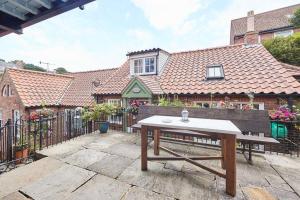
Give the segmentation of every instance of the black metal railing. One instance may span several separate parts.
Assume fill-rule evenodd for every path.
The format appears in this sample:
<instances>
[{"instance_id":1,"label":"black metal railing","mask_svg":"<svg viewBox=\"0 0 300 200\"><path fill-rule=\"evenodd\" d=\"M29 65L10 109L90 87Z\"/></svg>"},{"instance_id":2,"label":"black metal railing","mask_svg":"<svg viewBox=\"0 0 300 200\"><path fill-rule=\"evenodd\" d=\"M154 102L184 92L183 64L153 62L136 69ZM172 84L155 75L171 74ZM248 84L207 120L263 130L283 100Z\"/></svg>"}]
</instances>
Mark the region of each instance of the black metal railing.
<instances>
[{"instance_id":1,"label":"black metal railing","mask_svg":"<svg viewBox=\"0 0 300 200\"><path fill-rule=\"evenodd\" d=\"M48 147L71 139L79 136L93 132L95 128L93 121L87 121L83 120L81 114L70 109L69 111L56 113L46 116L41 115L36 118L20 119L13 122L12 120L8 120L4 126L0 128L0 166L9 163L14 163L14 164L23 162L30 158L34 157L37 150L41 150Z\"/></svg>"}]
</instances>

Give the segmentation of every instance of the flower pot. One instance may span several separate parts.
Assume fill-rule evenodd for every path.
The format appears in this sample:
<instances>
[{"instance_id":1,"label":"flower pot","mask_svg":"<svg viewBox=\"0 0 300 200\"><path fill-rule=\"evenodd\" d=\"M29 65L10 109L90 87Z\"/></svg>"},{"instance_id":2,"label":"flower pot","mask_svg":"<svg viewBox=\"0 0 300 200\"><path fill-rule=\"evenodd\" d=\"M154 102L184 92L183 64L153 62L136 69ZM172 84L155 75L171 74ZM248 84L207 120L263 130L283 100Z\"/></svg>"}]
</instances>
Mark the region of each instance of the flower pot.
<instances>
[{"instance_id":1,"label":"flower pot","mask_svg":"<svg viewBox=\"0 0 300 200\"><path fill-rule=\"evenodd\" d=\"M107 132L109 128L109 122L107 121L101 121L103 122L99 122L99 129L100 133L107 133Z\"/></svg>"},{"instance_id":2,"label":"flower pot","mask_svg":"<svg viewBox=\"0 0 300 200\"><path fill-rule=\"evenodd\" d=\"M16 164L20 164L21 163L23 158L27 158L29 155L29 148L23 148L25 149L16 150L15 154Z\"/></svg>"}]
</instances>

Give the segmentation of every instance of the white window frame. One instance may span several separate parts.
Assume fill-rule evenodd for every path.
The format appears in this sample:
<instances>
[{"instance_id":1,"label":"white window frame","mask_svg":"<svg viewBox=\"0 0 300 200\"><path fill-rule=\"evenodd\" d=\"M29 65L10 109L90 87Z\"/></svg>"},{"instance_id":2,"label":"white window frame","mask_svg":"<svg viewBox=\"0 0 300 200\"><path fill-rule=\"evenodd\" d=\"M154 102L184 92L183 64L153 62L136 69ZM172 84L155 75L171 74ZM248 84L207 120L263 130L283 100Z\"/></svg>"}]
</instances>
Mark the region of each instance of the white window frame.
<instances>
[{"instance_id":1,"label":"white window frame","mask_svg":"<svg viewBox=\"0 0 300 200\"><path fill-rule=\"evenodd\" d=\"M149 75L156 74L157 69L157 65L156 58L155 56L149 56L151 57L138 58L134 59L133 62L133 73L137 75ZM154 63L154 71L148 72L146 72L146 59L153 59ZM135 62L140 60L141 60L142 60L142 72L136 72L135 68L136 70ZM149 66L150 68L150 65Z\"/></svg>"},{"instance_id":2,"label":"white window frame","mask_svg":"<svg viewBox=\"0 0 300 200\"><path fill-rule=\"evenodd\" d=\"M133 68L134 74L143 74L144 65L143 67L144 63L143 59L139 58L141 59L135 59L133 62L133 66L134 70ZM137 65L136 67L136 61L138 64L142 64L141 65ZM137 71L135 70L138 69ZM141 72L140 70L141 68Z\"/></svg>"},{"instance_id":3,"label":"white window frame","mask_svg":"<svg viewBox=\"0 0 300 200\"><path fill-rule=\"evenodd\" d=\"M224 77L224 70L222 65L208 65L206 68L206 79L210 80L211 79L223 79ZM215 70L217 67L220 71L220 75L218 76L215 75ZM214 69L214 74L213 77L210 73L210 69L214 68L212 69Z\"/></svg>"},{"instance_id":4,"label":"white window frame","mask_svg":"<svg viewBox=\"0 0 300 200\"><path fill-rule=\"evenodd\" d=\"M122 106L122 102L121 99L107 99L107 103L113 105L118 106Z\"/></svg>"},{"instance_id":5,"label":"white window frame","mask_svg":"<svg viewBox=\"0 0 300 200\"><path fill-rule=\"evenodd\" d=\"M294 33L293 29L289 30L286 30L282 31L274 32L274 38L279 37L286 37L290 36ZM288 34L283 34L286 33Z\"/></svg>"}]
</instances>

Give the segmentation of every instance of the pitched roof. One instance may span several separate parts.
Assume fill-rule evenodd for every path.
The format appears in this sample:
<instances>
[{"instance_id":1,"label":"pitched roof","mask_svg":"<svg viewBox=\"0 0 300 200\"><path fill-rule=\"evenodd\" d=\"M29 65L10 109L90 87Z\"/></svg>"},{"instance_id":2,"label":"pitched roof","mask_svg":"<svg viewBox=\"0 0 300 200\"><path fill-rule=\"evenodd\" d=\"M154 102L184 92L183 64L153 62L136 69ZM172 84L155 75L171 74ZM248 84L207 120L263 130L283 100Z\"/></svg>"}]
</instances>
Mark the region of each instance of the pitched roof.
<instances>
[{"instance_id":1,"label":"pitched roof","mask_svg":"<svg viewBox=\"0 0 300 200\"><path fill-rule=\"evenodd\" d=\"M68 76L64 75L60 75L34 71L19 69L15 69L9 68L11 69L7 69L7 72L12 81L23 104L26 107L40 106L44 104L49 105L58 105L60 99L68 87L72 83L73 77Z\"/></svg>"},{"instance_id":2,"label":"pitched roof","mask_svg":"<svg viewBox=\"0 0 300 200\"><path fill-rule=\"evenodd\" d=\"M291 6L269 11L262 13L256 14L254 17L255 24L254 26L256 31L260 32L261 31L271 30L285 27L290 26L289 17L291 15L298 9L300 8L300 4L296 4ZM242 17L244 18L235 19L231 21L231 38L234 36L244 35L246 33L247 29L247 17Z\"/></svg>"},{"instance_id":3,"label":"pitched roof","mask_svg":"<svg viewBox=\"0 0 300 200\"><path fill-rule=\"evenodd\" d=\"M159 77L155 75L151 75L153 76L138 76L137 78L149 89L152 93L153 94L157 95L162 94L164 93L160 86Z\"/></svg>"},{"instance_id":4,"label":"pitched roof","mask_svg":"<svg viewBox=\"0 0 300 200\"><path fill-rule=\"evenodd\" d=\"M293 75L300 75L300 66L297 66L284 63L281 63L284 68Z\"/></svg>"},{"instance_id":5,"label":"pitched roof","mask_svg":"<svg viewBox=\"0 0 300 200\"><path fill-rule=\"evenodd\" d=\"M234 93L237 94L250 92L267 94L271 93L278 94L283 93L287 94L296 93L300 94L300 83L296 81L278 61L261 45L246 46L239 44L241 45L236 45L192 51L176 53L174 53L170 56L168 61L160 78L161 89L166 93L187 94L207 94L211 93L230 94ZM223 80L205 80L206 70L206 66L212 64L222 64L223 66L225 77Z\"/></svg>"},{"instance_id":6,"label":"pitched roof","mask_svg":"<svg viewBox=\"0 0 300 200\"><path fill-rule=\"evenodd\" d=\"M138 76L137 78L143 82L154 94L170 93L171 94L208 94L212 93L227 94L241 94L250 92L268 94L290 94L295 93L300 94L300 84L292 75L288 69L279 62L261 45L240 45L235 45L183 52L176 53L172 53L164 67L163 73L159 76ZM121 94L130 81L130 76L129 61L126 61L111 77L104 85L96 90L95 94L105 95L114 94ZM206 80L206 65L222 64L225 76L224 80Z\"/></svg>"},{"instance_id":7,"label":"pitched roof","mask_svg":"<svg viewBox=\"0 0 300 200\"><path fill-rule=\"evenodd\" d=\"M97 82L100 88L107 80L107 79L118 69L114 68L112 69L108 69L91 71L72 73L67 74L75 78L73 80L71 85L69 86L62 99L61 102L62 105L73 106L86 106L90 105L93 101L94 99L92 95L95 86L94 86L93 82Z\"/></svg>"},{"instance_id":8,"label":"pitched roof","mask_svg":"<svg viewBox=\"0 0 300 200\"><path fill-rule=\"evenodd\" d=\"M113 73L104 85L97 88L96 88L94 93L97 94L101 94L105 95L110 94L121 94L122 91L127 85L130 81L130 67L128 59L126 62Z\"/></svg>"}]
</instances>

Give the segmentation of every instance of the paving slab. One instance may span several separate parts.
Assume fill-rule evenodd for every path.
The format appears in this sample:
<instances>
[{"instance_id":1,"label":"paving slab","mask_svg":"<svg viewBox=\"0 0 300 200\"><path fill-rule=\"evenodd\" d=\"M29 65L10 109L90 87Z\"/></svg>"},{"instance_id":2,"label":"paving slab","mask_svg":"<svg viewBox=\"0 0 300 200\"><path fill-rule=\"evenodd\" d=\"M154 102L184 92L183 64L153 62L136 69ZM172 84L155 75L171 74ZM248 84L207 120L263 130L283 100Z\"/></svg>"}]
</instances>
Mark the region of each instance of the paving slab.
<instances>
[{"instance_id":1,"label":"paving slab","mask_svg":"<svg viewBox=\"0 0 300 200\"><path fill-rule=\"evenodd\" d=\"M67 142L65 143L56 145L56 146L49 147L37 152L38 153L42 155L58 159L63 159L83 149L85 149L80 145L72 144Z\"/></svg>"},{"instance_id":2,"label":"paving slab","mask_svg":"<svg viewBox=\"0 0 300 200\"><path fill-rule=\"evenodd\" d=\"M129 191L124 197L122 200L175 200L174 198L168 197L162 194L159 194L142 188L133 186Z\"/></svg>"},{"instance_id":3,"label":"paving slab","mask_svg":"<svg viewBox=\"0 0 300 200\"><path fill-rule=\"evenodd\" d=\"M141 168L141 161L142 160L138 159L123 171L123 172L118 178L118 180L125 182L129 184L134 185L150 190L152 190L155 182L156 177L160 174L164 166L163 164L155 162L148 162L148 171L142 171Z\"/></svg>"},{"instance_id":4,"label":"paving slab","mask_svg":"<svg viewBox=\"0 0 300 200\"><path fill-rule=\"evenodd\" d=\"M90 180L71 194L69 196L67 199L72 200L97 200L101 199L106 200L120 200L128 191L131 186L130 185L111 178L101 175L96 175Z\"/></svg>"},{"instance_id":5,"label":"paving slab","mask_svg":"<svg viewBox=\"0 0 300 200\"><path fill-rule=\"evenodd\" d=\"M86 168L94 163L98 162L99 161L104 158L107 154L105 153L90 149L83 149L63 159L63 161L72 165L74 165L82 168Z\"/></svg>"},{"instance_id":6,"label":"paving slab","mask_svg":"<svg viewBox=\"0 0 300 200\"><path fill-rule=\"evenodd\" d=\"M28 198L23 195L22 194L18 192L13 192L15 193L12 193L4 197L0 198L0 200L28 200Z\"/></svg>"},{"instance_id":7,"label":"paving slab","mask_svg":"<svg viewBox=\"0 0 300 200\"><path fill-rule=\"evenodd\" d=\"M281 200L299 200L300 198L295 192L294 192L283 190L279 188L269 187L264 188L269 191L276 199Z\"/></svg>"},{"instance_id":8,"label":"paving slab","mask_svg":"<svg viewBox=\"0 0 300 200\"><path fill-rule=\"evenodd\" d=\"M272 195L269 191L262 187L243 187L242 189L245 195L248 200L276 200L276 197Z\"/></svg>"},{"instance_id":9,"label":"paving slab","mask_svg":"<svg viewBox=\"0 0 300 200\"><path fill-rule=\"evenodd\" d=\"M283 179L293 190L300 198L300 168L298 169L293 168L289 168L273 165L275 166L273 166Z\"/></svg>"},{"instance_id":10,"label":"paving slab","mask_svg":"<svg viewBox=\"0 0 300 200\"><path fill-rule=\"evenodd\" d=\"M120 144L115 144L111 146L108 148L102 150L102 151L110 154L117 155L130 158L131 159L137 159L141 154L141 147L137 145L133 144L125 143L118 143Z\"/></svg>"},{"instance_id":11,"label":"paving slab","mask_svg":"<svg viewBox=\"0 0 300 200\"><path fill-rule=\"evenodd\" d=\"M100 134L98 138L97 138L93 141L90 143L84 145L85 148L97 150L102 151L100 150L106 149L110 147L115 144L117 144L123 142L125 136L124 135L124 134L117 133L113 132L110 132L106 134Z\"/></svg>"},{"instance_id":12,"label":"paving slab","mask_svg":"<svg viewBox=\"0 0 300 200\"><path fill-rule=\"evenodd\" d=\"M126 157L115 155L108 154L102 159L87 167L87 169L88 169L101 174L112 178L116 178L129 166L134 162L134 160Z\"/></svg>"},{"instance_id":13,"label":"paving slab","mask_svg":"<svg viewBox=\"0 0 300 200\"><path fill-rule=\"evenodd\" d=\"M174 193L176 198L181 199L197 200L200 199L218 199L219 195L217 191L216 183L214 175L207 176L195 175L189 174L179 173L177 179L179 181L177 181L172 184L176 185L178 191ZM168 191L169 190L166 186L166 190L164 193ZM163 178L160 183L163 184ZM156 179L160 181L160 178ZM167 186L170 187L171 185ZM169 184L171 183L170 181Z\"/></svg>"},{"instance_id":14,"label":"paving slab","mask_svg":"<svg viewBox=\"0 0 300 200\"><path fill-rule=\"evenodd\" d=\"M22 167L17 168L9 172L0 175L0 198L17 191L21 188L42 178L56 170L65 165L64 163L58 160L51 158L46 158L48 157L44 158L29 164Z\"/></svg>"},{"instance_id":15,"label":"paving slab","mask_svg":"<svg viewBox=\"0 0 300 200\"><path fill-rule=\"evenodd\" d=\"M62 199L66 198L69 194L75 190L95 175L95 173L75 166L69 165L64 165L58 169L47 176L31 184L28 181L27 185L20 189L20 191L32 198L36 200L45 200Z\"/></svg>"}]
</instances>

